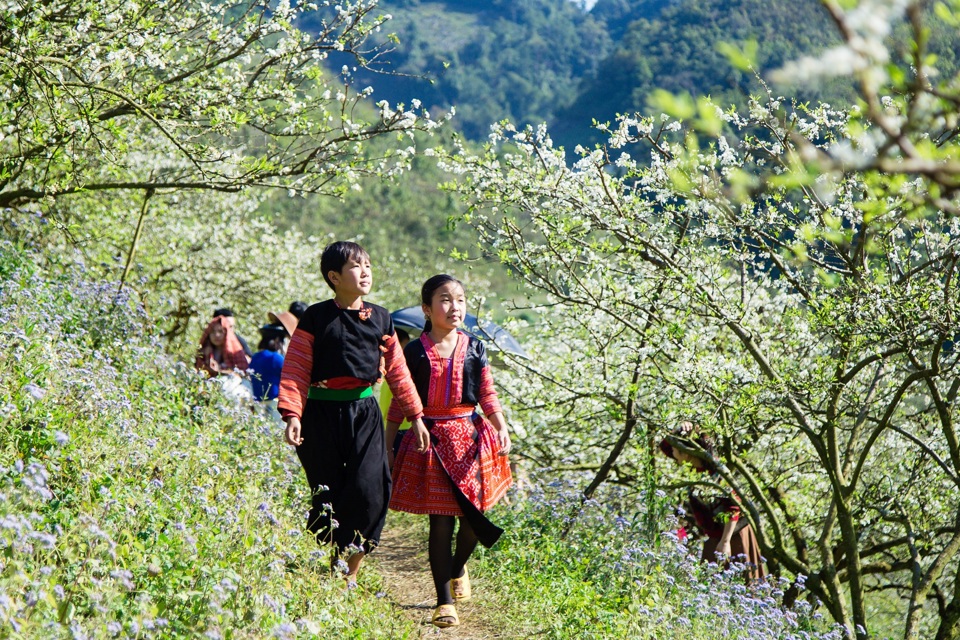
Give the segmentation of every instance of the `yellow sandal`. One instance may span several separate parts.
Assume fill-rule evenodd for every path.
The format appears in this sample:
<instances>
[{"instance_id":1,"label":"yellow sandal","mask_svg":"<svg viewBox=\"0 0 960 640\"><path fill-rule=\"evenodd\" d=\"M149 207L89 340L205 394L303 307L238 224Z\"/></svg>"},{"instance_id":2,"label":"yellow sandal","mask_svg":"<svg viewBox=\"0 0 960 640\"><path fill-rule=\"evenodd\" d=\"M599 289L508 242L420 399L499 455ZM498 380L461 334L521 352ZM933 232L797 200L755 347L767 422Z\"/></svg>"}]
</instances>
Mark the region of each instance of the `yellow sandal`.
<instances>
[{"instance_id":1,"label":"yellow sandal","mask_svg":"<svg viewBox=\"0 0 960 640\"><path fill-rule=\"evenodd\" d=\"M450 584L452 597L453 597L455 601L463 601L469 599L472 595L471 586L466 566L464 567L463 576L459 578L452 578Z\"/></svg>"},{"instance_id":2,"label":"yellow sandal","mask_svg":"<svg viewBox=\"0 0 960 640\"><path fill-rule=\"evenodd\" d=\"M440 628L446 628L456 626L460 624L456 609L453 604L443 604L436 608L432 618L432 624Z\"/></svg>"}]
</instances>

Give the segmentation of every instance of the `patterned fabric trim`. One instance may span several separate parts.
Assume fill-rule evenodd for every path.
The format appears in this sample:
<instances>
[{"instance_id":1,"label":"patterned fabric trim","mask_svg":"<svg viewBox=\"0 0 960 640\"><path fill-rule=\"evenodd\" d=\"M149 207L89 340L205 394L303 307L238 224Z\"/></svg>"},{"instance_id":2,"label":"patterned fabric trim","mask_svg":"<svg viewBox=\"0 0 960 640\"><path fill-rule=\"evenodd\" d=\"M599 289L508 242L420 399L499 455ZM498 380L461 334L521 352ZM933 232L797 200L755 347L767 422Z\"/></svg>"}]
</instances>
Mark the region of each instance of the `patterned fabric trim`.
<instances>
[{"instance_id":1,"label":"patterned fabric trim","mask_svg":"<svg viewBox=\"0 0 960 640\"><path fill-rule=\"evenodd\" d=\"M455 402L459 402L463 395L463 370L469 341L469 337L458 332L458 341L450 360L439 357L435 343L426 332L420 335L420 339L424 346L424 350L430 363L431 373L428 395L424 406L431 407L446 407Z\"/></svg>"},{"instance_id":2,"label":"patterned fabric trim","mask_svg":"<svg viewBox=\"0 0 960 640\"><path fill-rule=\"evenodd\" d=\"M278 399L278 409L284 418L293 417L301 418L306 401L309 388L313 359L313 352L314 336L308 332L298 328L292 337L283 363Z\"/></svg>"},{"instance_id":3,"label":"patterned fabric trim","mask_svg":"<svg viewBox=\"0 0 960 640\"><path fill-rule=\"evenodd\" d=\"M383 374L394 397L391 403L391 411L395 403L402 415L413 421L423 416L423 404L418 394L406 364L404 356L395 332L388 336L383 336L383 344L380 348L383 352Z\"/></svg>"},{"instance_id":4,"label":"patterned fabric trim","mask_svg":"<svg viewBox=\"0 0 960 640\"><path fill-rule=\"evenodd\" d=\"M311 388L317 387L342 390L362 388L371 386L370 382L365 380L350 376L340 376L327 379L317 383L312 384Z\"/></svg>"},{"instance_id":5,"label":"patterned fabric trim","mask_svg":"<svg viewBox=\"0 0 960 640\"><path fill-rule=\"evenodd\" d=\"M387 413L387 421L390 422L402 423L405 418L398 402L396 398L392 397Z\"/></svg>"},{"instance_id":6,"label":"patterned fabric trim","mask_svg":"<svg viewBox=\"0 0 960 640\"><path fill-rule=\"evenodd\" d=\"M460 404L447 407L424 407L424 417L434 420L441 420L462 418L472 416L475 411L474 405Z\"/></svg>"}]
</instances>

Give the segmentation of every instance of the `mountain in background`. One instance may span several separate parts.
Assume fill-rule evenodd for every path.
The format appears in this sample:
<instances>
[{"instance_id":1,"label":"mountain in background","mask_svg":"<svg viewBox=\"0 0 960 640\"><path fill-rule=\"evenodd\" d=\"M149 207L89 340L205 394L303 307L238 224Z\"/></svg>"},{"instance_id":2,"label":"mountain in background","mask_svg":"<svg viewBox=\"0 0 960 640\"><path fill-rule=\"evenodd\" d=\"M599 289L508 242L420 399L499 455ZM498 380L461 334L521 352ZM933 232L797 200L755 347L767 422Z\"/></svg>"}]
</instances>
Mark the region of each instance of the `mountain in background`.
<instances>
[{"instance_id":1,"label":"mountain in background","mask_svg":"<svg viewBox=\"0 0 960 640\"><path fill-rule=\"evenodd\" d=\"M547 122L556 142L570 148L599 141L591 122L613 121L617 113L648 112L647 97L656 88L714 97L721 104L742 102L746 95L759 89L754 78L733 69L718 49L718 43L741 44L751 38L759 43L757 62L761 73L839 42L836 29L819 0L598 0L585 12L586 3L563 0L382 0L378 10L394 16L385 29L399 38L392 51L380 61L386 74L360 73L355 80L357 87L374 86L376 99L407 103L416 97L432 110L457 108L456 124L470 140L484 139L491 123L506 119L519 125ZM941 72L956 70L957 40L949 28L930 17L931 47L940 57ZM846 78L798 95L802 99L848 100L854 94ZM300 26L310 31L309 18Z\"/></svg>"},{"instance_id":2,"label":"mountain in background","mask_svg":"<svg viewBox=\"0 0 960 640\"><path fill-rule=\"evenodd\" d=\"M755 77L734 69L717 47L725 42L739 46L752 39L758 42L757 65L762 75L786 62L840 43L837 31L819 0L681 0L677 2L631 2L627 0L600 0L593 11L601 11L611 4L620 7L625 17L616 24L620 36L613 50L600 64L595 74L581 79L578 96L571 106L557 110L553 120L557 137L566 141L594 141L589 129L592 119L602 122L613 120L617 113L647 112L647 98L653 90L662 88L674 93L711 96L720 104L742 103L745 97L758 89ZM807 91L803 99L852 97L849 81L831 83L818 91Z\"/></svg>"},{"instance_id":3,"label":"mountain in background","mask_svg":"<svg viewBox=\"0 0 960 640\"><path fill-rule=\"evenodd\" d=\"M455 104L458 125L469 139L483 139L491 123L504 119L522 123L551 121L558 110L573 105L582 78L593 77L613 44L605 25L568 0L382 0L377 10L394 16L385 29L399 39L392 52L380 59L383 71L404 75L360 73L355 86L374 86L375 98L408 104L416 97L426 106L447 110ZM305 21L300 27L310 31L310 24ZM337 70L341 61L331 57Z\"/></svg>"}]
</instances>

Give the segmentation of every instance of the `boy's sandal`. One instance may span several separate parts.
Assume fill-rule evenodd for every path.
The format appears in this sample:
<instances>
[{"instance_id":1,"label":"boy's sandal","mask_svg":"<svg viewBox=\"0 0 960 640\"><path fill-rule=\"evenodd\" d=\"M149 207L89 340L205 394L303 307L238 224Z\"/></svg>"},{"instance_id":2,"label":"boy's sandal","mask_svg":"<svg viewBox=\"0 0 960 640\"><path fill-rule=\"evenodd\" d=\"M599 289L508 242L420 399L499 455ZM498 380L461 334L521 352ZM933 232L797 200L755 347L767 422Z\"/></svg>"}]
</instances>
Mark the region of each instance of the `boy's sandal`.
<instances>
[{"instance_id":1,"label":"boy's sandal","mask_svg":"<svg viewBox=\"0 0 960 640\"><path fill-rule=\"evenodd\" d=\"M444 628L458 626L460 623L455 606L452 604L443 604L436 608L432 617L432 624L440 628Z\"/></svg>"},{"instance_id":2,"label":"boy's sandal","mask_svg":"<svg viewBox=\"0 0 960 640\"><path fill-rule=\"evenodd\" d=\"M464 568L463 576L459 578L452 578L450 584L452 597L453 597L455 601L461 601L469 599L472 595L471 586L466 566Z\"/></svg>"}]
</instances>

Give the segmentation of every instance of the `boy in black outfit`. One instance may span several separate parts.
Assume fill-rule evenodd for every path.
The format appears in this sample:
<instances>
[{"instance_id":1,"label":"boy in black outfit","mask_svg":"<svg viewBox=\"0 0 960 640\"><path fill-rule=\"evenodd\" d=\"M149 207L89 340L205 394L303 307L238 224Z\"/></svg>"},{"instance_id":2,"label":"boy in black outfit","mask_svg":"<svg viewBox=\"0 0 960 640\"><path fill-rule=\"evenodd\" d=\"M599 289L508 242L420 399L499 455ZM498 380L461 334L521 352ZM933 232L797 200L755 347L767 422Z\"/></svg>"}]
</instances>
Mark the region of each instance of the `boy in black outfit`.
<instances>
[{"instance_id":1,"label":"boy in black outfit","mask_svg":"<svg viewBox=\"0 0 960 640\"><path fill-rule=\"evenodd\" d=\"M428 435L422 421L422 404L411 379L388 310L361 300L372 288L372 272L368 253L355 242L335 242L323 250L320 268L328 285L333 289L335 298L309 306L300 320L287 351L281 375L278 408L287 424L286 441L296 447L313 495L307 528L316 535L319 543L333 543L341 554L352 545L362 549L348 558L347 584L354 585L363 556L377 546L384 523L391 489L381 411L371 388L384 376L410 423L418 448L427 449Z\"/></svg>"}]
</instances>

